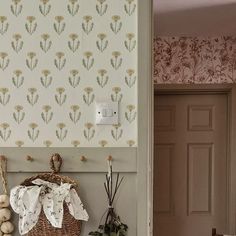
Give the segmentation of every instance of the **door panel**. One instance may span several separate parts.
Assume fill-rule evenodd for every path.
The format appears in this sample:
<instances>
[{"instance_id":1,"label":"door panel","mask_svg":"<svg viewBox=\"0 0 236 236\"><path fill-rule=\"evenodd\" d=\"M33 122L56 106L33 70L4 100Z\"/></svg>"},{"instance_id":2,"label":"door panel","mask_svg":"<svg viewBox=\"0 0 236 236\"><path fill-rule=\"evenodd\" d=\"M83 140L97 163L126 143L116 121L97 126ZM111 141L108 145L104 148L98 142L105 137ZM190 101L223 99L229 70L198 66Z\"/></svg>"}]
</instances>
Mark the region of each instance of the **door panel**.
<instances>
[{"instance_id":1,"label":"door panel","mask_svg":"<svg viewBox=\"0 0 236 236\"><path fill-rule=\"evenodd\" d=\"M227 96L222 94L211 95L159 95L155 96L155 147L154 170L154 235L157 236L207 236L211 235L211 228L216 227L221 231L225 231L227 224L227 159Z\"/></svg>"}]
</instances>

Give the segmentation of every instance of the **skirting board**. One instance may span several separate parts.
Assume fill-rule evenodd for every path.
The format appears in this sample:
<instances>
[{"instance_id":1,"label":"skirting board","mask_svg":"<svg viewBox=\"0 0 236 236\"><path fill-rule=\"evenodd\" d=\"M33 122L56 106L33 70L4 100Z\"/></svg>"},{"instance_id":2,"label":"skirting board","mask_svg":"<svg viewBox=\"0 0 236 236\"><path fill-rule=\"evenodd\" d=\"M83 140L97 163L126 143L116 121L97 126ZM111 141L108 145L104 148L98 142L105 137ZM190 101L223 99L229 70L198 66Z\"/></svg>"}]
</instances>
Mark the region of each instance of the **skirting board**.
<instances>
[{"instance_id":1,"label":"skirting board","mask_svg":"<svg viewBox=\"0 0 236 236\"><path fill-rule=\"evenodd\" d=\"M98 173L107 172L107 159L110 155L112 158L113 168L114 172L133 173L137 172L137 148L131 147L105 148L44 148L10 147L0 147L0 155L6 156L8 161L8 166L7 171L12 173L25 172L46 172L51 171L49 165L50 157L55 153L59 153L63 159L63 163L62 167L61 172L78 172L87 173L91 172ZM32 161L27 160L27 156L31 156L34 160ZM81 156L85 157L87 161L81 161Z\"/></svg>"}]
</instances>

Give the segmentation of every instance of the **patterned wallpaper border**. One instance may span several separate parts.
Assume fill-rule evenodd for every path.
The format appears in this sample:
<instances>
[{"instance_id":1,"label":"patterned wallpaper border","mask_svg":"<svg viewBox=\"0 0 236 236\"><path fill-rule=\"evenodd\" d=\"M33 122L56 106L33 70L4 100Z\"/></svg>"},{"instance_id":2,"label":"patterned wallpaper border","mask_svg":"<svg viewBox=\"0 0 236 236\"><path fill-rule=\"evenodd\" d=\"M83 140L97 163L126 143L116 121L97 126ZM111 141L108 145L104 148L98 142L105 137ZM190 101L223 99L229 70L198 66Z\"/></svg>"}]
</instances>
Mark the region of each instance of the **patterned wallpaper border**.
<instances>
[{"instance_id":1,"label":"patterned wallpaper border","mask_svg":"<svg viewBox=\"0 0 236 236\"><path fill-rule=\"evenodd\" d=\"M163 84L168 83L182 84L181 83L189 84L193 83L197 84L212 83L236 83L236 37L232 36L223 36L221 37L162 37L154 39L154 82Z\"/></svg>"}]
</instances>

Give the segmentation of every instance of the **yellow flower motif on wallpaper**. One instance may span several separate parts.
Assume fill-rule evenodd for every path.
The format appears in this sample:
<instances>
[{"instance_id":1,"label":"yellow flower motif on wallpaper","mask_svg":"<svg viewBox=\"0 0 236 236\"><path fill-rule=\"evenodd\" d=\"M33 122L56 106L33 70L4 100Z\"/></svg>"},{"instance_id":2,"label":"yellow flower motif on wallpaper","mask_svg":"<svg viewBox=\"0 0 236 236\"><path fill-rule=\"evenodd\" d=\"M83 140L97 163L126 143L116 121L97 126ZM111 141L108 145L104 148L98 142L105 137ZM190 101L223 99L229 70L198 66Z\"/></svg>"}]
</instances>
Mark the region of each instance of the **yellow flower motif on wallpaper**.
<instances>
[{"instance_id":1,"label":"yellow flower motif on wallpaper","mask_svg":"<svg viewBox=\"0 0 236 236\"><path fill-rule=\"evenodd\" d=\"M82 28L83 30L87 35L93 30L94 24L92 21L93 18L91 17L93 16L87 15L83 17L84 22L82 24Z\"/></svg>"},{"instance_id":2,"label":"yellow flower motif on wallpaper","mask_svg":"<svg viewBox=\"0 0 236 236\"><path fill-rule=\"evenodd\" d=\"M119 87L113 87L112 89L113 93L111 95L111 100L114 102L121 102L122 98L123 98L123 94L119 93L121 92L121 88Z\"/></svg>"},{"instance_id":3,"label":"yellow flower motif on wallpaper","mask_svg":"<svg viewBox=\"0 0 236 236\"><path fill-rule=\"evenodd\" d=\"M136 46L136 40L134 39L135 37L134 33L130 33L126 34L127 41L126 39L124 43L126 49L130 52L134 50Z\"/></svg>"},{"instance_id":4,"label":"yellow flower motif on wallpaper","mask_svg":"<svg viewBox=\"0 0 236 236\"><path fill-rule=\"evenodd\" d=\"M20 0L12 0L12 2L16 5L20 3L22 1Z\"/></svg>"},{"instance_id":5,"label":"yellow flower motif on wallpaper","mask_svg":"<svg viewBox=\"0 0 236 236\"><path fill-rule=\"evenodd\" d=\"M56 131L56 136L58 139L59 140L62 142L66 137L68 133L68 130L66 128L66 124L62 123L58 123L57 126L58 129Z\"/></svg>"},{"instance_id":6,"label":"yellow flower motif on wallpaper","mask_svg":"<svg viewBox=\"0 0 236 236\"><path fill-rule=\"evenodd\" d=\"M88 51L84 53L85 58L83 58L82 63L84 67L88 70L89 70L93 67L94 63L93 53L89 51Z\"/></svg>"},{"instance_id":7,"label":"yellow flower motif on wallpaper","mask_svg":"<svg viewBox=\"0 0 236 236\"><path fill-rule=\"evenodd\" d=\"M19 105L16 105L15 108L16 111L19 112L23 110L23 106Z\"/></svg>"},{"instance_id":8,"label":"yellow flower motif on wallpaper","mask_svg":"<svg viewBox=\"0 0 236 236\"><path fill-rule=\"evenodd\" d=\"M26 60L26 66L32 71L37 67L38 63L38 59L36 57L36 53L34 52L29 52L27 55L28 58Z\"/></svg>"},{"instance_id":9,"label":"yellow flower motif on wallpaper","mask_svg":"<svg viewBox=\"0 0 236 236\"><path fill-rule=\"evenodd\" d=\"M79 111L80 107L79 105L72 105L71 108L72 111L70 112L69 113L70 120L75 124L77 124L80 119L81 115L81 112Z\"/></svg>"},{"instance_id":10,"label":"yellow flower motif on wallpaper","mask_svg":"<svg viewBox=\"0 0 236 236\"><path fill-rule=\"evenodd\" d=\"M39 5L39 9L40 13L44 16L46 16L50 13L51 9L51 5L49 3L50 0L40 0L42 4Z\"/></svg>"},{"instance_id":11,"label":"yellow flower motif on wallpaper","mask_svg":"<svg viewBox=\"0 0 236 236\"><path fill-rule=\"evenodd\" d=\"M55 90L60 94L61 94L65 92L65 89L63 87L59 87Z\"/></svg>"},{"instance_id":12,"label":"yellow flower motif on wallpaper","mask_svg":"<svg viewBox=\"0 0 236 236\"><path fill-rule=\"evenodd\" d=\"M87 140L87 141L91 141L92 137L93 138L95 134L95 129L93 129L94 125L92 123L88 122L89 123L85 123L84 136Z\"/></svg>"},{"instance_id":13,"label":"yellow flower motif on wallpaper","mask_svg":"<svg viewBox=\"0 0 236 236\"><path fill-rule=\"evenodd\" d=\"M7 20L7 17L5 16L0 16L0 22L3 23Z\"/></svg>"},{"instance_id":14,"label":"yellow flower motif on wallpaper","mask_svg":"<svg viewBox=\"0 0 236 236\"><path fill-rule=\"evenodd\" d=\"M17 147L22 147L24 144L25 143L21 140L17 140L15 143Z\"/></svg>"},{"instance_id":15,"label":"yellow flower motif on wallpaper","mask_svg":"<svg viewBox=\"0 0 236 236\"><path fill-rule=\"evenodd\" d=\"M113 129L111 131L112 138L116 141L117 141L122 137L123 133L123 128L122 130L121 125L120 123L116 125L113 125Z\"/></svg>"},{"instance_id":16,"label":"yellow flower motif on wallpaper","mask_svg":"<svg viewBox=\"0 0 236 236\"><path fill-rule=\"evenodd\" d=\"M121 17L118 15L113 15L112 18L112 22L110 23L110 27L113 33L117 34L121 29L122 27Z\"/></svg>"},{"instance_id":17,"label":"yellow flower motif on wallpaper","mask_svg":"<svg viewBox=\"0 0 236 236\"><path fill-rule=\"evenodd\" d=\"M8 57L8 53L4 52L0 52L0 69L4 71L4 70L9 66L10 60Z\"/></svg>"},{"instance_id":18,"label":"yellow flower motif on wallpaper","mask_svg":"<svg viewBox=\"0 0 236 236\"><path fill-rule=\"evenodd\" d=\"M45 140L43 143L46 147L50 147L52 145L52 141L48 140Z\"/></svg>"},{"instance_id":19,"label":"yellow flower motif on wallpaper","mask_svg":"<svg viewBox=\"0 0 236 236\"><path fill-rule=\"evenodd\" d=\"M5 106L9 103L10 99L10 94L7 93L9 93L9 89L4 87L0 88L0 104L4 106Z\"/></svg>"},{"instance_id":20,"label":"yellow flower motif on wallpaper","mask_svg":"<svg viewBox=\"0 0 236 236\"><path fill-rule=\"evenodd\" d=\"M45 6L48 2L49 3L50 0L40 0Z\"/></svg>"},{"instance_id":21,"label":"yellow flower motif on wallpaper","mask_svg":"<svg viewBox=\"0 0 236 236\"><path fill-rule=\"evenodd\" d=\"M56 54L56 58L54 60L54 64L58 70L62 70L65 66L66 62L65 54L62 52L57 52Z\"/></svg>"},{"instance_id":22,"label":"yellow flower motif on wallpaper","mask_svg":"<svg viewBox=\"0 0 236 236\"><path fill-rule=\"evenodd\" d=\"M30 123L29 126L29 128L27 132L28 134L29 139L33 142L35 142L38 137L40 132L38 128L37 130L38 124L36 123Z\"/></svg>"},{"instance_id":23,"label":"yellow flower motif on wallpaper","mask_svg":"<svg viewBox=\"0 0 236 236\"><path fill-rule=\"evenodd\" d=\"M100 139L99 144L101 147L104 147L109 143L105 140L101 140Z\"/></svg>"},{"instance_id":24,"label":"yellow flower motif on wallpaper","mask_svg":"<svg viewBox=\"0 0 236 236\"><path fill-rule=\"evenodd\" d=\"M42 50L43 51L46 53L48 52L52 45L52 41L50 39L50 35L45 33L46 34L43 34L41 35L42 41L40 41L40 47Z\"/></svg>"},{"instance_id":25,"label":"yellow flower motif on wallpaper","mask_svg":"<svg viewBox=\"0 0 236 236\"><path fill-rule=\"evenodd\" d=\"M84 89L85 93L84 95L83 93L83 100L85 104L89 106L93 103L95 98L95 94L93 93L91 92L93 92L93 88L89 87L87 87Z\"/></svg>"},{"instance_id":26,"label":"yellow flower motif on wallpaper","mask_svg":"<svg viewBox=\"0 0 236 236\"><path fill-rule=\"evenodd\" d=\"M66 23L62 21L64 21L64 17L62 16L56 16L55 19L56 23L55 21L53 25L55 32L59 35L61 35L64 30L65 30L66 24Z\"/></svg>"},{"instance_id":27,"label":"yellow flower motif on wallpaper","mask_svg":"<svg viewBox=\"0 0 236 236\"><path fill-rule=\"evenodd\" d=\"M14 34L13 37L14 40L11 42L11 45L13 49L16 53L18 53L22 50L24 42L20 39L22 38L21 34L17 33L18 34Z\"/></svg>"},{"instance_id":28,"label":"yellow flower motif on wallpaper","mask_svg":"<svg viewBox=\"0 0 236 236\"><path fill-rule=\"evenodd\" d=\"M23 106L19 105L16 105L15 108L15 112L13 112L13 117L15 121L19 124L23 121L25 116L25 112L22 110L24 109Z\"/></svg>"},{"instance_id":29,"label":"yellow flower motif on wallpaper","mask_svg":"<svg viewBox=\"0 0 236 236\"><path fill-rule=\"evenodd\" d=\"M134 75L135 71L132 69L127 69L126 71L127 75L125 77L125 82L129 88L133 87L134 86L136 82L136 78L138 78Z\"/></svg>"},{"instance_id":30,"label":"yellow flower motif on wallpaper","mask_svg":"<svg viewBox=\"0 0 236 236\"><path fill-rule=\"evenodd\" d=\"M97 0L98 4L96 4L96 10L99 15L102 16L106 13L108 8L108 4L103 4L107 1L105 0Z\"/></svg>"},{"instance_id":31,"label":"yellow flower motif on wallpaper","mask_svg":"<svg viewBox=\"0 0 236 236\"><path fill-rule=\"evenodd\" d=\"M72 147L78 147L80 145L80 141L78 140L74 140L70 143L74 146Z\"/></svg>"},{"instance_id":32,"label":"yellow flower motif on wallpaper","mask_svg":"<svg viewBox=\"0 0 236 236\"><path fill-rule=\"evenodd\" d=\"M24 5L20 4L21 0L12 0L13 4L11 4L10 9L13 15L17 17L18 16L21 14L23 7L23 6Z\"/></svg>"},{"instance_id":33,"label":"yellow flower motif on wallpaper","mask_svg":"<svg viewBox=\"0 0 236 236\"><path fill-rule=\"evenodd\" d=\"M51 70L45 69L43 71L42 69L42 74L46 77L50 75L51 72L49 71Z\"/></svg>"},{"instance_id":34,"label":"yellow flower motif on wallpaper","mask_svg":"<svg viewBox=\"0 0 236 236\"><path fill-rule=\"evenodd\" d=\"M0 126L2 128L5 130L11 126L7 123L2 123Z\"/></svg>"},{"instance_id":35,"label":"yellow flower motif on wallpaper","mask_svg":"<svg viewBox=\"0 0 236 236\"><path fill-rule=\"evenodd\" d=\"M68 41L68 46L70 50L74 53L75 52L79 49L80 41L78 39L78 35L75 33L73 33L69 35L69 37L71 40L72 41Z\"/></svg>"},{"instance_id":36,"label":"yellow flower motif on wallpaper","mask_svg":"<svg viewBox=\"0 0 236 236\"><path fill-rule=\"evenodd\" d=\"M78 12L80 7L78 3L77 4L78 0L69 0L70 4L67 5L67 9L69 13L71 16L75 16Z\"/></svg>"},{"instance_id":37,"label":"yellow flower motif on wallpaper","mask_svg":"<svg viewBox=\"0 0 236 236\"><path fill-rule=\"evenodd\" d=\"M37 22L35 22L36 20L37 19L33 16L28 16L27 18L27 22L25 24L26 31L31 35L34 33L35 33L35 32L37 28Z\"/></svg>"},{"instance_id":38,"label":"yellow flower motif on wallpaper","mask_svg":"<svg viewBox=\"0 0 236 236\"><path fill-rule=\"evenodd\" d=\"M19 70L15 70L13 73L12 79L13 85L17 88L19 88L23 85L24 81L24 76L22 75L22 71L18 69Z\"/></svg>"},{"instance_id":39,"label":"yellow flower motif on wallpaper","mask_svg":"<svg viewBox=\"0 0 236 236\"><path fill-rule=\"evenodd\" d=\"M103 69L99 69L101 70L98 70L97 82L100 87L103 88L105 87L108 82L109 78L109 76L107 76L107 70Z\"/></svg>"},{"instance_id":40,"label":"yellow flower motif on wallpaper","mask_svg":"<svg viewBox=\"0 0 236 236\"><path fill-rule=\"evenodd\" d=\"M42 120L47 124L52 120L53 116L53 112L49 111L53 108L49 105L44 105L42 108L43 112L42 110L41 116Z\"/></svg>"},{"instance_id":41,"label":"yellow flower motif on wallpaper","mask_svg":"<svg viewBox=\"0 0 236 236\"><path fill-rule=\"evenodd\" d=\"M104 52L105 48L106 49L108 45L108 40L105 40L107 36L105 33L101 33L97 35L98 39L96 42L96 45L98 49L100 52Z\"/></svg>"},{"instance_id":42,"label":"yellow flower motif on wallpaper","mask_svg":"<svg viewBox=\"0 0 236 236\"><path fill-rule=\"evenodd\" d=\"M18 41L22 38L21 34L17 33L18 34L14 34L13 37L16 41Z\"/></svg>"},{"instance_id":43,"label":"yellow flower motif on wallpaper","mask_svg":"<svg viewBox=\"0 0 236 236\"><path fill-rule=\"evenodd\" d=\"M122 18L118 15L114 15L113 14L112 19L114 22L117 22Z\"/></svg>"},{"instance_id":44,"label":"yellow flower motif on wallpaper","mask_svg":"<svg viewBox=\"0 0 236 236\"><path fill-rule=\"evenodd\" d=\"M4 122L5 123L0 124L0 138L5 142L10 138L11 134L10 125L8 123Z\"/></svg>"},{"instance_id":45,"label":"yellow flower motif on wallpaper","mask_svg":"<svg viewBox=\"0 0 236 236\"><path fill-rule=\"evenodd\" d=\"M41 71L42 75L40 78L40 81L43 87L46 88L47 88L51 85L53 78L54 77L50 76L51 72L49 71L51 70L45 69Z\"/></svg>"},{"instance_id":46,"label":"yellow flower motif on wallpaper","mask_svg":"<svg viewBox=\"0 0 236 236\"><path fill-rule=\"evenodd\" d=\"M71 87L75 88L79 85L80 81L79 71L75 69L74 69L70 71L70 76L68 78L69 83L71 86Z\"/></svg>"},{"instance_id":47,"label":"yellow flower motif on wallpaper","mask_svg":"<svg viewBox=\"0 0 236 236\"><path fill-rule=\"evenodd\" d=\"M134 0L126 0L127 4L124 5L124 9L126 13L130 16L134 13L136 8L136 3L135 5Z\"/></svg>"},{"instance_id":48,"label":"yellow flower motif on wallpaper","mask_svg":"<svg viewBox=\"0 0 236 236\"><path fill-rule=\"evenodd\" d=\"M135 106L133 105L127 105L127 111L125 113L125 117L128 122L131 123L136 119L137 112L135 110Z\"/></svg>"},{"instance_id":49,"label":"yellow flower motif on wallpaper","mask_svg":"<svg viewBox=\"0 0 236 236\"><path fill-rule=\"evenodd\" d=\"M123 59L119 56L121 56L121 53L118 51L113 51L112 53L112 57L110 61L112 66L115 70L117 70L121 67Z\"/></svg>"},{"instance_id":50,"label":"yellow flower motif on wallpaper","mask_svg":"<svg viewBox=\"0 0 236 236\"><path fill-rule=\"evenodd\" d=\"M27 100L30 105L33 106L38 102L39 96L37 93L37 89L35 88L29 88L28 90L29 94L27 94Z\"/></svg>"},{"instance_id":51,"label":"yellow flower motif on wallpaper","mask_svg":"<svg viewBox=\"0 0 236 236\"><path fill-rule=\"evenodd\" d=\"M65 88L61 87L58 87L56 90L58 94L55 95L55 99L57 104L60 106L61 106L66 102L67 96L68 95L64 94L65 92Z\"/></svg>"},{"instance_id":52,"label":"yellow flower motif on wallpaper","mask_svg":"<svg viewBox=\"0 0 236 236\"><path fill-rule=\"evenodd\" d=\"M5 16L0 16L0 34L3 35L6 33L9 27L9 23L7 21L7 17Z\"/></svg>"},{"instance_id":53,"label":"yellow flower motif on wallpaper","mask_svg":"<svg viewBox=\"0 0 236 236\"><path fill-rule=\"evenodd\" d=\"M129 147L133 147L135 145L135 141L133 140L128 140L127 143Z\"/></svg>"}]
</instances>

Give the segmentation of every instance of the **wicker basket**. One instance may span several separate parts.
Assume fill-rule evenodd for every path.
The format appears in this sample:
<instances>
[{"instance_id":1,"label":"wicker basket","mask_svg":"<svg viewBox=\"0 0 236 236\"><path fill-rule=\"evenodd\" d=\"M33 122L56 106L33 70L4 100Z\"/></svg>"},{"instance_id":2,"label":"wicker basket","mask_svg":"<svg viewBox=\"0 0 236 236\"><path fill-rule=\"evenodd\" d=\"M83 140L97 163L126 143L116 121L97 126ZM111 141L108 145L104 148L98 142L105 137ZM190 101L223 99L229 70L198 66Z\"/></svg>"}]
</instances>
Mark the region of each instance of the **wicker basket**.
<instances>
[{"instance_id":1,"label":"wicker basket","mask_svg":"<svg viewBox=\"0 0 236 236\"><path fill-rule=\"evenodd\" d=\"M75 219L70 213L68 208L66 204L64 202L64 214L63 219L62 228L56 228L51 225L51 224L47 219L43 211L44 210L42 210L37 223L33 229L28 233L25 235L30 236L80 236L81 230L81 221ZM60 184L61 182L63 183L67 183L72 184L72 187L76 189L77 185L75 181L66 176L63 176L56 174L60 172L60 170L62 163L62 159L60 155L58 154L53 154L51 158L50 163L51 169L54 171L51 173L45 173L34 176L29 178L25 180L24 181L21 185L28 186L33 186L32 181L38 178L50 182Z\"/></svg>"}]
</instances>

